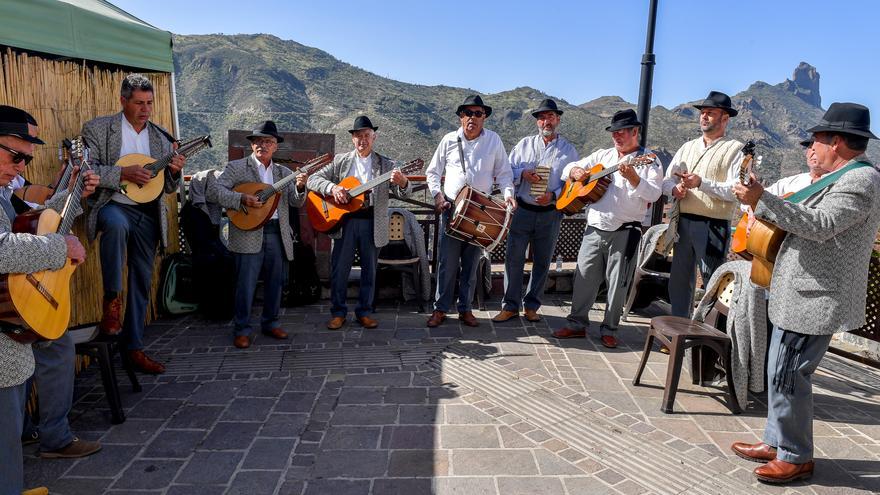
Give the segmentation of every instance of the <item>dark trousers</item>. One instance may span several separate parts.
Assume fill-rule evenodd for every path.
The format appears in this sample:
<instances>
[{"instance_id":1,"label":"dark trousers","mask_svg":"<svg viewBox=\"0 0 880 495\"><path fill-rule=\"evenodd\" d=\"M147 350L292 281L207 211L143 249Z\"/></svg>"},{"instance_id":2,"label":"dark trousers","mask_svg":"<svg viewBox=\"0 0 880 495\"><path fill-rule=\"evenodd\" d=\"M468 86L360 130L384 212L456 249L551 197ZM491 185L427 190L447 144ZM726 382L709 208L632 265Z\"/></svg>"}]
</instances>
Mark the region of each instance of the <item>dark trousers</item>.
<instances>
[{"instance_id":1,"label":"dark trousers","mask_svg":"<svg viewBox=\"0 0 880 495\"><path fill-rule=\"evenodd\" d=\"M704 284L708 283L715 270L725 261L730 235L730 224L728 220L715 219L693 215L682 214L679 220L678 229L679 240L674 246L672 265L670 270L669 291L672 313L675 316L690 318L693 310L693 300L696 283L696 269L699 268Z\"/></svg>"},{"instance_id":2,"label":"dark trousers","mask_svg":"<svg viewBox=\"0 0 880 495\"><path fill-rule=\"evenodd\" d=\"M358 304L355 309L355 316L359 318L372 313L378 254L374 239L374 221L370 218L348 218L342 229L342 238L334 239L331 260L331 314L335 317L346 317L348 310L346 303L348 280L354 260L356 249L360 257L361 273Z\"/></svg>"},{"instance_id":3,"label":"dark trousers","mask_svg":"<svg viewBox=\"0 0 880 495\"><path fill-rule=\"evenodd\" d=\"M100 239L100 257L102 268L103 287L105 291L122 292L123 264L127 262L128 272L128 281L123 332L130 350L142 349L147 307L150 299L154 261L160 234L157 215L148 213L144 208L111 202L100 209L97 220L97 229L102 232Z\"/></svg>"},{"instance_id":4,"label":"dark trousers","mask_svg":"<svg viewBox=\"0 0 880 495\"><path fill-rule=\"evenodd\" d=\"M33 350L36 366L34 375L27 383L27 391L31 390L30 384L32 380L36 381L38 392L39 425L31 424L29 416L25 422L25 432L30 433L39 430L40 446L41 451L50 451L60 449L71 443L74 437L69 426L68 418L73 398L75 374L75 347L70 334L66 333L55 341L33 345Z\"/></svg>"},{"instance_id":5,"label":"dark trousers","mask_svg":"<svg viewBox=\"0 0 880 495\"><path fill-rule=\"evenodd\" d=\"M476 272L481 249L471 244L452 237L446 234L446 227L451 220L453 212L451 208L443 212L441 216L438 250L435 256L439 258L434 310L445 313L449 312L452 305L456 284L459 289L457 311L461 313L471 311L475 287Z\"/></svg>"},{"instance_id":6,"label":"dark trousers","mask_svg":"<svg viewBox=\"0 0 880 495\"><path fill-rule=\"evenodd\" d=\"M287 266L284 247L281 238L278 220L272 220L263 226L263 239L262 248L259 252L250 254L234 253L237 278L235 293L234 336L251 335L250 315L258 278L262 277L264 284L264 301L261 320L261 331L266 332L278 326L278 320L284 276Z\"/></svg>"}]
</instances>

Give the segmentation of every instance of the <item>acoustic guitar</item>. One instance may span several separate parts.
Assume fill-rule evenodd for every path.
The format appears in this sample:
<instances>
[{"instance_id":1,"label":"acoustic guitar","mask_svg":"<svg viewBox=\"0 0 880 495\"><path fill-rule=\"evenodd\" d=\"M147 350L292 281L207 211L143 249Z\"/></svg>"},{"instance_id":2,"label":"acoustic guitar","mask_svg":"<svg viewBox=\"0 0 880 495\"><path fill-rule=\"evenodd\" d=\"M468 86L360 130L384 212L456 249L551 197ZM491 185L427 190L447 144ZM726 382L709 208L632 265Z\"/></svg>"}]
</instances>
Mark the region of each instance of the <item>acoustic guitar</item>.
<instances>
[{"instance_id":1,"label":"acoustic guitar","mask_svg":"<svg viewBox=\"0 0 880 495\"><path fill-rule=\"evenodd\" d=\"M731 250L746 259L751 259L751 255L747 251L748 234L751 227L750 214L746 212L737 224L734 230L731 242ZM741 151L743 155L743 159L739 173L739 180L741 184L747 185L749 182L749 174L752 169L752 162L754 158L755 143L750 140L744 146Z\"/></svg>"},{"instance_id":2,"label":"acoustic guitar","mask_svg":"<svg viewBox=\"0 0 880 495\"><path fill-rule=\"evenodd\" d=\"M58 157L59 161L62 165L61 174L54 185L26 184L22 187L15 190L13 194L24 202L42 205L54 194L56 190L64 190L68 188L69 182L73 168L69 159L68 150L63 142L58 149ZM68 139L67 143L71 143Z\"/></svg>"},{"instance_id":3,"label":"acoustic guitar","mask_svg":"<svg viewBox=\"0 0 880 495\"><path fill-rule=\"evenodd\" d=\"M60 269L25 274L19 273L0 275L0 320L23 329L6 333L12 338L22 343L29 343L39 340L53 340L62 336L69 325L71 304L70 293L70 280L76 267L68 258ZM82 174L78 174L74 187L67 198L60 214L51 208L30 211L18 216L13 225L13 232L43 235L53 233L70 234L75 217L73 204L80 200L84 184ZM71 160L80 166L80 171L89 170L87 151L80 137L69 143Z\"/></svg>"},{"instance_id":4,"label":"acoustic guitar","mask_svg":"<svg viewBox=\"0 0 880 495\"><path fill-rule=\"evenodd\" d=\"M389 171L363 184L357 178L350 176L345 178L337 184L346 189L351 197L350 201L345 204L337 204L331 196L324 196L311 190L307 197L305 206L307 214L315 230L326 233L333 230L346 215L362 208L365 200L366 193L381 184L390 180L393 172ZM406 175L421 171L424 164L423 160L417 159L406 164L399 170Z\"/></svg>"},{"instance_id":5,"label":"acoustic guitar","mask_svg":"<svg viewBox=\"0 0 880 495\"><path fill-rule=\"evenodd\" d=\"M306 178L331 163L333 158L333 154L327 153L305 163L302 167L271 185L260 182L249 182L236 185L233 190L237 192L256 196L264 204L258 208L241 206L241 210L227 209L227 215L231 223L241 230L248 231L259 229L270 220L276 210L281 197L280 192L292 183L301 175L305 174Z\"/></svg>"},{"instance_id":6,"label":"acoustic guitar","mask_svg":"<svg viewBox=\"0 0 880 495\"><path fill-rule=\"evenodd\" d=\"M567 180L556 203L556 208L567 215L573 215L578 213L586 206L600 200L607 190L613 179L609 176L618 171L620 165L625 164L636 167L652 164L656 159L656 154L651 153L630 158L626 161L607 168L601 164L597 164L590 169L585 177L577 181L571 179Z\"/></svg>"},{"instance_id":7,"label":"acoustic guitar","mask_svg":"<svg viewBox=\"0 0 880 495\"><path fill-rule=\"evenodd\" d=\"M178 149L158 159L142 154L134 153L123 156L116 162L116 166L125 167L137 165L151 172L152 178L145 184L139 185L123 179L120 184L120 191L130 199L138 203L148 203L158 198L164 192L165 176L165 169L176 155L182 155L186 157L191 156L204 149L212 146L209 134L205 135L182 144Z\"/></svg>"}]
</instances>

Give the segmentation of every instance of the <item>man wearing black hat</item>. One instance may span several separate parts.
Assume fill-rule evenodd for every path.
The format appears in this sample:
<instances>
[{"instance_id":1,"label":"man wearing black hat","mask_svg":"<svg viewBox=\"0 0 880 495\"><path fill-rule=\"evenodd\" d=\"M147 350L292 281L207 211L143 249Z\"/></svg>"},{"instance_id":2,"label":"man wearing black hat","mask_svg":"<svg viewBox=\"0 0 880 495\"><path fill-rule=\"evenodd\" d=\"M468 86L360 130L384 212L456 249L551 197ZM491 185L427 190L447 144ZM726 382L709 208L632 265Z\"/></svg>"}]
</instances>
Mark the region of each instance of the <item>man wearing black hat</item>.
<instances>
[{"instance_id":1,"label":"man wearing black hat","mask_svg":"<svg viewBox=\"0 0 880 495\"><path fill-rule=\"evenodd\" d=\"M93 241L101 231L99 247L104 295L102 321L98 324L101 332L108 335L122 334L126 341L130 360L141 372L155 374L165 372L165 366L143 353L143 336L151 290L153 270L157 244L168 247L167 214L163 195L150 203L138 204L123 194L120 186L123 179L142 186L153 177L150 171L136 165L122 167L114 166L122 156L137 153L158 159L171 153L177 145L166 131L150 121L154 98L154 90L151 82L141 74L130 74L123 79L120 92L121 112L94 119L83 125L82 134L91 152L92 163L101 178L97 193L88 199L87 236ZM176 155L171 161L165 174L164 193L175 193L186 158L182 155ZM125 320L121 323L123 271L127 265L128 275Z\"/></svg>"},{"instance_id":2,"label":"man wearing black hat","mask_svg":"<svg viewBox=\"0 0 880 495\"><path fill-rule=\"evenodd\" d=\"M366 115L355 118L353 127L349 130L355 149L349 153L335 156L333 163L317 172L309 178L308 185L310 189L333 199L336 203L344 204L350 201L349 192L337 184L345 178L352 176L358 179L362 184L391 170L391 184L386 182L376 186L368 196L368 200L362 209L346 216L342 228L329 235L334 239L331 257L331 317L326 328L333 330L341 328L345 323L348 311L346 300L348 278L354 261L355 251L359 253L361 269L358 304L355 310L355 317L362 327L370 329L378 327L378 322L370 316L373 310L373 301L378 253L378 249L388 244L388 204L389 194L404 198L411 190L411 184L391 159L373 151L377 128Z\"/></svg>"},{"instance_id":3,"label":"man wearing black hat","mask_svg":"<svg viewBox=\"0 0 880 495\"><path fill-rule=\"evenodd\" d=\"M234 254L237 281L235 290L234 315L234 335L233 344L238 348L248 348L251 344L252 327L250 321L251 308L258 280L262 272L264 283L264 301L260 326L263 334L276 339L285 339L289 336L279 325L278 321L284 276L287 271L285 260L293 260L293 234L289 220L289 206L301 207L305 199L305 175L299 175L294 186L280 191L280 201L270 220L260 228L247 231L240 229L233 224L229 225L228 248ZM264 205L257 196L237 192L233 190L239 183L260 182L270 185L293 173L289 168L274 163L272 158L283 138L278 132L275 122L268 120L259 124L247 138L251 142L252 154L240 159L228 162L223 172L216 181L217 204L227 209L257 208Z\"/></svg>"},{"instance_id":4,"label":"man wearing black hat","mask_svg":"<svg viewBox=\"0 0 880 495\"><path fill-rule=\"evenodd\" d=\"M451 307L456 284L458 284L458 311L460 320L467 326L479 326L471 308L474 293L476 273L480 248L447 235L445 230L452 218L452 202L462 188L469 186L485 194L491 194L494 182L502 189L507 207L512 210L516 209L511 168L502 141L496 133L484 128L485 120L492 114L492 108L484 104L480 95L469 95L456 110L461 126L458 130L446 134L441 140L426 171L428 187L435 200L435 208L441 216L440 237L437 255L439 259L434 310L427 323L428 328L439 326L444 320ZM445 174L445 182L440 181Z\"/></svg>"},{"instance_id":5,"label":"man wearing black hat","mask_svg":"<svg viewBox=\"0 0 880 495\"><path fill-rule=\"evenodd\" d=\"M0 481L0 495L20 495L23 488L23 471L21 439L26 397L25 381L34 373L34 358L30 344L21 344L6 334L16 329L0 322ZM6 194L0 194L0 274L30 273L61 268L69 257L76 265L85 260L85 249L74 235L49 234L44 236L13 233L11 227L15 212ZM0 111L0 191L6 190L9 183L19 172L21 167L32 161L35 144L44 144L40 139L30 135L27 121L23 111L13 107L7 107ZM60 210L67 196L67 191L56 195L50 203L50 207ZM73 208L79 208L79 202L72 202ZM44 490L35 493L48 493Z\"/></svg>"},{"instance_id":6,"label":"man wearing black hat","mask_svg":"<svg viewBox=\"0 0 880 495\"><path fill-rule=\"evenodd\" d=\"M660 198L663 175L659 159L640 166L629 165L629 160L652 152L639 146L639 135L642 125L632 109L616 112L606 130L610 133L615 147L597 151L582 160L566 165L563 175L573 180L582 180L591 168L598 164L608 167L619 165L618 171L612 175L608 189L600 199L587 207L587 225L578 255L578 265L573 284L572 306L567 326L554 332L556 338L585 337L590 324L589 314L603 280L607 287L607 301L604 318L600 328L601 343L607 348L615 348L618 344L616 334L628 285L635 267L635 254L641 235L641 227L648 205Z\"/></svg>"},{"instance_id":7,"label":"man wearing black hat","mask_svg":"<svg viewBox=\"0 0 880 495\"><path fill-rule=\"evenodd\" d=\"M703 136L686 143L677 151L667 170L662 192L676 200L671 217L678 220L670 222L670 234L674 235L675 245L669 283L669 292L673 316L691 317L696 279L695 268L699 268L704 283L708 281L715 270L726 258L730 232L730 221L737 206L731 187L737 182L742 160L742 143L725 135L730 118L737 115L738 111L732 107L729 95L712 90L706 99L694 107L700 110L700 128Z\"/></svg>"},{"instance_id":8,"label":"man wearing black hat","mask_svg":"<svg viewBox=\"0 0 880 495\"><path fill-rule=\"evenodd\" d=\"M819 125L808 130L815 137L811 149L827 175L785 200L767 192L754 177L749 185L737 184L734 189L737 199L753 208L757 217L788 232L776 257L770 289L769 316L773 324L768 365L768 416L762 442L755 444L737 442L731 447L741 457L766 464L755 469L754 473L759 480L772 483L784 483L811 477L814 468L812 427L813 407L811 377L828 348L833 334L861 327L865 324L865 297L868 281L868 267L876 234L880 226L880 173L867 159L865 153L869 139L877 139L870 130L870 117L867 107L852 103L832 103Z\"/></svg>"},{"instance_id":9,"label":"man wearing black hat","mask_svg":"<svg viewBox=\"0 0 880 495\"><path fill-rule=\"evenodd\" d=\"M532 113L537 122L538 134L523 138L510 153L508 158L512 169L518 207L513 216L506 242L505 269L505 293L502 304L502 310L492 321L503 322L517 316L522 305L526 319L533 322L541 320L537 312L540 307L545 284L561 223L562 213L556 209L554 201L558 196L564 183L563 172L565 165L578 159L578 154L573 145L557 133L562 113L553 99L544 99ZM530 243L532 248L533 265L526 293L523 297L522 289L526 251ZM536 167L542 167L548 175L544 182L544 193L532 196L532 185L542 180L536 171Z\"/></svg>"}]
</instances>

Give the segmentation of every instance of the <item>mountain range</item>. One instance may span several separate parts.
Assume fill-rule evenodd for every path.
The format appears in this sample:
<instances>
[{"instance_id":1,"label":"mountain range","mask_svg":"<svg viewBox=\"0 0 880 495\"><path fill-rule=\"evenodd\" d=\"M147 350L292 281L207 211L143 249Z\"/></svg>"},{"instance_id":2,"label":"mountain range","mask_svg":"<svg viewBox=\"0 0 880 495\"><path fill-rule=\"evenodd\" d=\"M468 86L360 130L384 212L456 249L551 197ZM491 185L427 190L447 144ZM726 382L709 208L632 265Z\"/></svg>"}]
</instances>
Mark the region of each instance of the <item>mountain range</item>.
<instances>
[{"instance_id":1,"label":"mountain range","mask_svg":"<svg viewBox=\"0 0 880 495\"><path fill-rule=\"evenodd\" d=\"M193 169L222 168L226 161L227 129L250 129L261 120L272 119L283 131L334 133L337 153L352 150L348 129L356 116L366 113L380 129L375 149L391 157L408 160L420 157L429 162L440 137L459 126L454 110L473 89L411 84L384 78L337 59L322 50L264 34L247 35L175 35L173 40L180 123L184 137L212 133L215 148L192 158ZM797 143L808 136L805 130L822 116L818 70L802 61L790 77L777 85L759 81L731 97L740 114L731 120L729 134L741 140L752 139L758 144L757 154L764 157L759 174L768 181L806 170L802 151ZM500 134L508 151L520 138L537 132L531 112L543 98L553 97L564 112L560 132L575 145L581 156L611 145L610 137L604 129L615 111L636 106L616 96L605 96L577 105L528 86L482 96L495 111L485 125ZM666 164L680 144L699 136L698 111L691 105L703 99L703 95L670 109L658 105L651 109L647 145L659 152Z\"/></svg>"}]
</instances>

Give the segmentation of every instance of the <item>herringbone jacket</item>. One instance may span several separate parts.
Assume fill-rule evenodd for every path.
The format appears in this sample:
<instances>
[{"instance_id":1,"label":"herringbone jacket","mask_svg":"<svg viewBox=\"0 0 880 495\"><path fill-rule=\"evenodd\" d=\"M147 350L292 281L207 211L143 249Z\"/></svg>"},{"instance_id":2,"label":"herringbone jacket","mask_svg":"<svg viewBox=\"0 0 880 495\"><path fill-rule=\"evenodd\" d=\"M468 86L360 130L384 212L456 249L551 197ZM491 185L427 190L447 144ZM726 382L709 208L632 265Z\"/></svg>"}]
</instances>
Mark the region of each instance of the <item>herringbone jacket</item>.
<instances>
[{"instance_id":1,"label":"herringbone jacket","mask_svg":"<svg viewBox=\"0 0 880 495\"><path fill-rule=\"evenodd\" d=\"M82 129L82 135L90 150L92 165L100 176L100 183L95 193L88 198L87 231L90 241L97 237L97 218L99 209L109 202L113 194L120 190L121 167L115 165L119 159L122 145L121 121L123 117L121 112L113 115L99 117L85 123ZM169 154L172 150L171 142L154 125L148 125L150 148L150 156L157 159ZM162 246L168 247L167 205L163 198L156 202L159 212ZM175 177L166 168L164 192L169 193L176 191L179 175Z\"/></svg>"},{"instance_id":2,"label":"herringbone jacket","mask_svg":"<svg viewBox=\"0 0 880 495\"><path fill-rule=\"evenodd\" d=\"M412 191L412 183L408 182L407 187L403 189L390 182L384 182L373 189L372 193L374 228L374 242L377 247L382 247L388 244L388 227L389 223L388 208L389 193L399 197L404 197ZM311 176L308 181L308 189L315 191L326 196L331 194L332 188L342 180L350 175L350 170L355 160L356 150L345 154L335 156L332 164L320 170ZM395 164L392 160L374 151L372 155L373 178L394 169ZM342 235L342 228L328 235L332 238L339 239Z\"/></svg>"},{"instance_id":3,"label":"herringbone jacket","mask_svg":"<svg viewBox=\"0 0 880 495\"><path fill-rule=\"evenodd\" d=\"M825 335L852 330L864 326L869 263L875 237L880 227L880 171L873 167L864 167L848 171L833 184L800 203L793 204L765 191L756 208L755 215L780 227L788 233L779 251L772 276L769 305L769 315L771 322L784 329L804 334Z\"/></svg>"},{"instance_id":4,"label":"herringbone jacket","mask_svg":"<svg viewBox=\"0 0 880 495\"><path fill-rule=\"evenodd\" d=\"M216 180L216 191L217 201L223 208L239 210L241 206L241 193L233 191L234 187L242 183L255 182L261 182L258 167L264 166L251 154L247 157L229 162L223 172ZM288 261L293 259L293 234L289 221L289 206L300 207L305 199L305 191L298 192L295 183L291 182L282 192L277 209L282 241ZM230 223L228 247L230 251L238 253L249 254L257 253L262 249L263 233L262 228L250 231L243 231ZM292 173L290 169L278 164L273 165L273 181L276 182Z\"/></svg>"}]
</instances>

